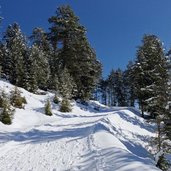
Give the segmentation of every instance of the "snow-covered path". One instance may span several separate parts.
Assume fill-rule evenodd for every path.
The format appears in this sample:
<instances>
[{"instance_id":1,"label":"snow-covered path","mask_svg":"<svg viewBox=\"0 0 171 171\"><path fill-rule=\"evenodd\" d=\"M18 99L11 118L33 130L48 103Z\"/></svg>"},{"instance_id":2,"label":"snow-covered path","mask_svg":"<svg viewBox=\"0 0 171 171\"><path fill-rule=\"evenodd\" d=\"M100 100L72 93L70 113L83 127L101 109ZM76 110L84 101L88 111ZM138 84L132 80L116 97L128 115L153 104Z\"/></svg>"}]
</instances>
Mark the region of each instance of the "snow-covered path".
<instances>
[{"instance_id":1,"label":"snow-covered path","mask_svg":"<svg viewBox=\"0 0 171 171\"><path fill-rule=\"evenodd\" d=\"M0 170L4 171L13 170L20 171L22 170L27 171L36 170L34 171L50 170L54 171L71 170L98 170L96 171L105 170L115 170L113 169L129 171L130 170L158 170L153 165L151 160L149 158L147 151L137 143L136 145L129 141L121 141L122 138L118 139L121 135L112 128L106 113L103 116L100 112L100 116L96 113L97 116L84 117L64 118L56 122L39 126L26 132L21 132L1 133L0 136L2 142L0 148ZM113 115L118 115L116 112L112 114L110 111L110 116L112 119ZM135 140L139 141L136 136L130 134L130 137L134 136Z\"/></svg>"},{"instance_id":2,"label":"snow-covered path","mask_svg":"<svg viewBox=\"0 0 171 171\"><path fill-rule=\"evenodd\" d=\"M44 96L33 95L21 89L28 102L24 110L17 108L12 125L6 126L0 123L0 171L149 171L160 170L154 166L155 164L152 157L147 151L150 139L155 135L153 127L147 123L139 116L139 112L132 108L108 108L99 104L96 102L91 102L88 107L73 102L73 109L72 113L61 113L56 109L59 107L52 104L54 115L51 117L45 116L42 109L47 98L51 98L53 94L44 95ZM93 109L95 105L99 107L99 111ZM8 88L11 86L6 83Z\"/></svg>"}]
</instances>

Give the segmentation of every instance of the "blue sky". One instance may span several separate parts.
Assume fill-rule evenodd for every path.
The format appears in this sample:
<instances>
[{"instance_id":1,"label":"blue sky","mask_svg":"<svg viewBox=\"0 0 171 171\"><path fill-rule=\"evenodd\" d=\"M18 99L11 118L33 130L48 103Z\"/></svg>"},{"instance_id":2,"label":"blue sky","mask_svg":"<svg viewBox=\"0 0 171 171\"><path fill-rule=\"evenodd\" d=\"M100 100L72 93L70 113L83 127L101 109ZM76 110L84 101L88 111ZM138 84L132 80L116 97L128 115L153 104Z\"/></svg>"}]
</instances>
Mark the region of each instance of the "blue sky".
<instances>
[{"instance_id":1,"label":"blue sky","mask_svg":"<svg viewBox=\"0 0 171 171\"><path fill-rule=\"evenodd\" d=\"M87 34L89 40L92 46L96 51L98 59L102 62L104 75L105 77L113 68L115 69L119 67L124 70L129 60L134 59L135 57L137 46L141 45L141 40L144 34L156 34L164 43L165 48L168 49L171 45L171 0L160 1L162 0L0 0L1 10L1 14L4 18L3 22L1 26L1 31L5 30L6 26L14 22L18 22L20 25L22 30L26 35L30 34L33 28L38 26L48 30L49 25L47 19L55 13L56 7L62 4L70 4L76 15L80 17L80 23L86 27L88 31Z\"/></svg>"}]
</instances>

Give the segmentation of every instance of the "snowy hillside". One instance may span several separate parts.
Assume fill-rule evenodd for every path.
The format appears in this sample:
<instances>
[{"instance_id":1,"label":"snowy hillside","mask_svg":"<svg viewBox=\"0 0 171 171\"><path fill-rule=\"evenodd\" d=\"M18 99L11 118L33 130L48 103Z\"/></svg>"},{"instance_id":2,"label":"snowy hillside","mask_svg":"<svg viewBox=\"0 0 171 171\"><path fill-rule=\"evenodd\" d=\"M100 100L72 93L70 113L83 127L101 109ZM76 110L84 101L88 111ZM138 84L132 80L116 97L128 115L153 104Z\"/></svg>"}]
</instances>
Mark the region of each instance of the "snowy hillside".
<instances>
[{"instance_id":1,"label":"snowy hillside","mask_svg":"<svg viewBox=\"0 0 171 171\"><path fill-rule=\"evenodd\" d=\"M58 111L58 106L52 102L53 116L46 116L44 113L44 104L48 98L53 99L54 94L50 93L43 95L35 95L24 90L25 89L19 89L26 98L27 102L25 109L16 109L14 116L12 125L8 126L5 125L0 122L0 171L150 171L159 170L155 165L153 158L147 150L150 150L148 145L151 139L155 134L153 127L147 123L139 116L139 112L132 108L108 108L96 102L91 101L87 107L72 101L72 113L62 113ZM10 84L2 81L0 81L0 89L4 89L7 93L14 87Z\"/></svg>"}]
</instances>

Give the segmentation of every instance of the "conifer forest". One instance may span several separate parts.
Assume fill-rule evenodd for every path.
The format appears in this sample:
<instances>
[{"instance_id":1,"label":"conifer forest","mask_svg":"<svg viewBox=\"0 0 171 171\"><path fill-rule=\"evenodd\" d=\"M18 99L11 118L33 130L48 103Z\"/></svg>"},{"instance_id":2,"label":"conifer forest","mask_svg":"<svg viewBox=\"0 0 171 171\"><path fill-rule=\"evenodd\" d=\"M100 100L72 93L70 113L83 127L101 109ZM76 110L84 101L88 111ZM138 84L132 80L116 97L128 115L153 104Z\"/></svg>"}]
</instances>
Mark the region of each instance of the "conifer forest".
<instances>
[{"instance_id":1,"label":"conifer forest","mask_svg":"<svg viewBox=\"0 0 171 171\"><path fill-rule=\"evenodd\" d=\"M68 136L73 138L73 140L79 136L76 146L83 144L80 139L87 135L89 144L84 148L91 151L91 155L98 158L95 162L95 166L92 164L88 167L81 165L82 160L78 156L77 150L67 153L68 150L76 147L66 147L65 156L73 154L78 160L77 164L68 160L65 164L65 157L57 166L52 169L52 165L48 168L34 164L30 170L51 170L55 171L59 170L85 170L89 171L98 170L113 170L124 171L124 169L118 169L107 163L108 154L104 151L98 153L98 149L92 150L96 145L93 146L93 140L98 139L95 134L99 130L104 129L110 132L115 138L123 134L118 130L122 128L113 128L119 123L116 123L111 126L113 122L111 113L118 110L118 114L124 121L131 122L134 126L139 124L142 129L150 130L147 124L151 124L154 129L154 136L148 135L137 136L142 142L146 142L148 136L151 136L150 142L152 161L154 157L155 164L146 163L143 170L156 170L160 169L165 171L169 170L171 164L168 157L171 153L171 49L166 51L162 42L159 37L153 34L143 33L141 42L135 50L135 55L125 68L126 69L114 68L105 77L103 73L103 65L96 54L96 50L91 45L88 39L86 26L82 25L79 17L69 5L60 5L54 12L54 16L47 16L48 20L48 30L37 26L32 30L30 35L26 35L18 23L14 22L7 26L1 35L0 46L0 76L4 84L9 84L6 88L2 87L0 89L0 122L6 127L0 125L0 138L5 141L0 142L0 150L7 139L18 142L28 140L27 137L32 141L39 141L32 135L37 131L35 135L40 134L39 140L43 137L49 136L47 141L51 143L58 139L64 139ZM27 109L31 112L44 113L49 120L44 118L33 128L31 133L23 133L11 135L5 140L5 133L1 133L1 128L10 132L14 123L20 123L16 118ZM60 135L58 130L52 136L49 132L41 133L47 126L50 131L54 127L52 133L56 129L53 124L52 117L57 117L56 123L61 125L67 123L64 128L64 132ZM0 156L0 169L13 170L18 168L11 168L4 165L5 159L5 152ZM76 126L80 127L75 133L72 126L76 117L81 117ZM131 152L135 145L129 146L121 137L118 141L123 143ZM123 113L127 113L131 112L135 115L131 120L131 115ZM27 170L23 165L17 170ZM33 107L35 97L35 104L41 105L37 110L36 105ZM43 124L40 130L36 130L40 123ZM28 120L32 121L34 117L33 118L31 113ZM81 127L80 126L88 123L89 127ZM137 117L134 111L140 111ZM1 18L1 23L6 19ZM15 88L7 88L13 85ZM78 111L79 115L73 113ZM69 122L70 117L74 119ZM63 119L60 123L59 117ZM105 159L101 160L103 154ZM136 161L141 162L140 158ZM55 139L51 142L53 136ZM85 118L84 122L80 121ZM115 151L111 154L115 155ZM8 156L6 157L10 163ZM128 125L127 130L130 130ZM102 139L105 139L103 134ZM14 130L19 128L17 126ZM52 148L59 148L58 146ZM60 159L53 158L60 161ZM118 129L117 133L114 132ZM90 110L88 114L86 112ZM95 138L92 138L93 134Z\"/></svg>"}]
</instances>

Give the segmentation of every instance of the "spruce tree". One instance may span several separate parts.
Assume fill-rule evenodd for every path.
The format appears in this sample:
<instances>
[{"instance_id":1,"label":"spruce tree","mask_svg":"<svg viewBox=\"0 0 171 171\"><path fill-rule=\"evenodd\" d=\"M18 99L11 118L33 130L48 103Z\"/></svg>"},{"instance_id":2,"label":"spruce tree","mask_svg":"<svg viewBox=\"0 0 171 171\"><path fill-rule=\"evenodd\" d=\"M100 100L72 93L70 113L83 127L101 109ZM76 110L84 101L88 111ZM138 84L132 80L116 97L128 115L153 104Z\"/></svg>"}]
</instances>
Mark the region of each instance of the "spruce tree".
<instances>
[{"instance_id":1,"label":"spruce tree","mask_svg":"<svg viewBox=\"0 0 171 171\"><path fill-rule=\"evenodd\" d=\"M74 82L70 74L67 69L68 68L64 68L63 72L62 70L61 72L59 81L60 81L59 87L59 91L62 96L63 97L67 99L71 99L72 98L72 94L75 82L74 84Z\"/></svg>"},{"instance_id":2,"label":"spruce tree","mask_svg":"<svg viewBox=\"0 0 171 171\"><path fill-rule=\"evenodd\" d=\"M24 67L25 65L24 72L25 72L23 82L23 88L24 88L29 91L35 93L36 93L36 92L38 88L36 77L36 68L33 67L35 67L34 60L32 57L31 52L31 48L28 48L27 51L26 56L24 60Z\"/></svg>"},{"instance_id":3,"label":"spruce tree","mask_svg":"<svg viewBox=\"0 0 171 171\"><path fill-rule=\"evenodd\" d=\"M45 105L45 114L49 116L52 116L51 105L50 100L48 99Z\"/></svg>"},{"instance_id":4,"label":"spruce tree","mask_svg":"<svg viewBox=\"0 0 171 171\"><path fill-rule=\"evenodd\" d=\"M121 69L117 69L116 72L116 81L115 88L117 101L117 105L120 106L126 106L126 103L125 92L123 78L123 73Z\"/></svg>"},{"instance_id":5,"label":"spruce tree","mask_svg":"<svg viewBox=\"0 0 171 171\"><path fill-rule=\"evenodd\" d=\"M3 108L4 106L5 101L7 98L7 97L4 90L0 93L0 108Z\"/></svg>"},{"instance_id":6,"label":"spruce tree","mask_svg":"<svg viewBox=\"0 0 171 171\"><path fill-rule=\"evenodd\" d=\"M132 61L129 61L129 62L126 69L123 74L124 82L125 91L126 99L126 104L129 106L134 106L135 104L135 99L136 99L135 95L134 80L134 67L133 67L134 65Z\"/></svg>"},{"instance_id":7,"label":"spruce tree","mask_svg":"<svg viewBox=\"0 0 171 171\"><path fill-rule=\"evenodd\" d=\"M6 101L2 110L1 115L1 120L0 121L5 124L10 125L12 122L11 116L12 114L10 106L8 102Z\"/></svg>"},{"instance_id":8,"label":"spruce tree","mask_svg":"<svg viewBox=\"0 0 171 171\"><path fill-rule=\"evenodd\" d=\"M49 74L50 70L49 69L49 65L47 57L45 53L36 45L32 45L30 54L31 66L31 71L35 78L36 83L37 81L37 86L42 89L46 89L47 87L48 80L49 78Z\"/></svg>"},{"instance_id":9,"label":"spruce tree","mask_svg":"<svg viewBox=\"0 0 171 171\"><path fill-rule=\"evenodd\" d=\"M102 99L101 100L102 104L107 105L107 100L108 86L108 81L104 79L101 79L100 82L100 87Z\"/></svg>"},{"instance_id":10,"label":"spruce tree","mask_svg":"<svg viewBox=\"0 0 171 171\"><path fill-rule=\"evenodd\" d=\"M138 49L137 54L137 58L136 63L134 69L136 94L139 100L142 111L146 110L146 111L150 112L151 116L155 118L160 112L157 112L158 109L157 104L160 100L162 98L160 106L162 106L162 108L165 108L167 101L168 77L166 66L166 59L164 55L162 44L158 38L156 36L152 35L145 35L143 39L143 45Z\"/></svg>"},{"instance_id":11,"label":"spruce tree","mask_svg":"<svg viewBox=\"0 0 171 171\"><path fill-rule=\"evenodd\" d=\"M156 140L156 142L158 149L157 149L160 156L162 158L166 152L168 148L166 144L165 143L168 136L166 130L164 129L167 121L168 120L169 112L167 108L169 95L168 92L168 78L167 65L166 58L163 51L163 47L161 41L154 35L145 35L142 42L143 42L142 46L138 48L137 55L137 56L134 73L135 71L135 82L136 94L139 100L141 107L141 109L150 113L151 117L156 119L157 129L158 134Z\"/></svg>"},{"instance_id":12,"label":"spruce tree","mask_svg":"<svg viewBox=\"0 0 171 171\"><path fill-rule=\"evenodd\" d=\"M67 99L63 99L61 103L60 110L62 112L71 112L72 111L70 103L71 102Z\"/></svg>"},{"instance_id":13,"label":"spruce tree","mask_svg":"<svg viewBox=\"0 0 171 171\"><path fill-rule=\"evenodd\" d=\"M41 73L36 73L37 76L37 74L40 75L36 77L38 77L36 80L38 84L38 87L42 89L47 89L48 86L50 89L54 89L57 90L53 87L56 87L55 82L56 84L56 78L53 71L54 67L53 66L55 62L54 60L53 62L53 53L52 48L48 39L48 36L46 32L41 28L37 28L39 27L35 28L34 28L31 36L30 37L31 43L32 41L31 55L34 60L38 66L39 68L39 72Z\"/></svg>"},{"instance_id":14,"label":"spruce tree","mask_svg":"<svg viewBox=\"0 0 171 171\"><path fill-rule=\"evenodd\" d=\"M99 81L98 81L92 94L92 99L97 101L101 102L101 79L103 78L99 79Z\"/></svg>"},{"instance_id":15,"label":"spruce tree","mask_svg":"<svg viewBox=\"0 0 171 171\"><path fill-rule=\"evenodd\" d=\"M8 76L11 83L16 85L19 86L23 86L24 72L24 60L27 48L27 45L26 38L21 31L20 26L16 23L13 24L8 26L8 27L4 35L3 40L6 45L7 50L6 51L5 59L4 59L7 63L5 64L6 66L4 70Z\"/></svg>"},{"instance_id":16,"label":"spruce tree","mask_svg":"<svg viewBox=\"0 0 171 171\"><path fill-rule=\"evenodd\" d=\"M107 97L111 99L109 100L110 102L110 106L116 106L117 101L116 86L117 82L116 84L116 73L112 68L112 70L109 75L107 80L108 84L109 94L108 96L110 97Z\"/></svg>"},{"instance_id":17,"label":"spruce tree","mask_svg":"<svg viewBox=\"0 0 171 171\"><path fill-rule=\"evenodd\" d=\"M23 108L25 106L23 105L27 103L25 98L21 96L21 94L18 88L15 86L14 90L11 91L10 100L11 104L15 107L19 108Z\"/></svg>"},{"instance_id":18,"label":"spruce tree","mask_svg":"<svg viewBox=\"0 0 171 171\"><path fill-rule=\"evenodd\" d=\"M54 90L58 92L59 92L59 85L60 87L59 83L60 85L59 80L60 75L59 77L60 74L56 75L58 74L55 74L53 75L52 71L49 77L48 83L48 87L49 89Z\"/></svg>"},{"instance_id":19,"label":"spruce tree","mask_svg":"<svg viewBox=\"0 0 171 171\"><path fill-rule=\"evenodd\" d=\"M4 94L4 90L1 95L1 97L2 107L1 105L2 110L0 114L0 121L5 124L10 125L12 122L12 117L13 111L11 107L8 99L5 93Z\"/></svg>"},{"instance_id":20,"label":"spruce tree","mask_svg":"<svg viewBox=\"0 0 171 171\"><path fill-rule=\"evenodd\" d=\"M86 31L84 27L80 25L78 17L77 17L69 6L61 6L56 10L56 15L49 18L49 23L51 24L49 36L53 49L54 49L55 65L57 76L59 72L58 68L62 69L67 68L73 79L76 84L77 89L77 93L75 92L74 98L77 99L79 98L83 100L89 99L94 88L98 80L101 73L101 65L97 59L94 51L91 47L86 37Z\"/></svg>"}]
</instances>

